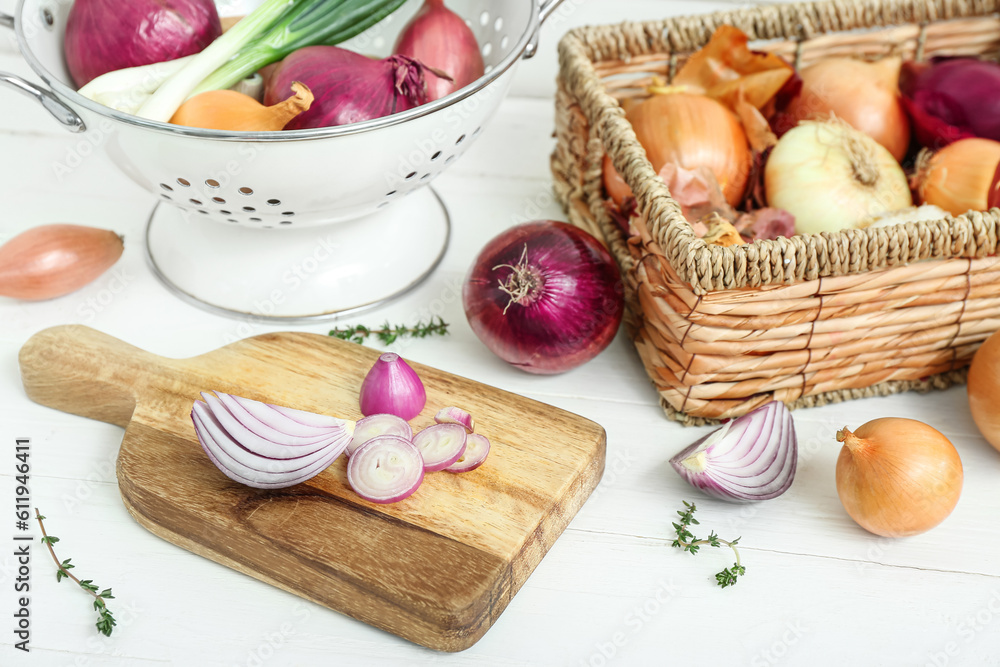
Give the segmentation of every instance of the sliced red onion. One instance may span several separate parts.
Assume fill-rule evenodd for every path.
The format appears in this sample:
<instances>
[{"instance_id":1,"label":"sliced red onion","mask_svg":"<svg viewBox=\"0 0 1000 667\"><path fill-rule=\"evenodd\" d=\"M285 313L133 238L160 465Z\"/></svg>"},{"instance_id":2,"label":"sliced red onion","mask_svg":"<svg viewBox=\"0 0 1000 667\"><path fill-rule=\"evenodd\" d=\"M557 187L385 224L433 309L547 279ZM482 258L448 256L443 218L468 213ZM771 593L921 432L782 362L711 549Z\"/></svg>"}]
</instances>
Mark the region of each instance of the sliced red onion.
<instances>
[{"instance_id":1,"label":"sliced red onion","mask_svg":"<svg viewBox=\"0 0 1000 667\"><path fill-rule=\"evenodd\" d=\"M417 416L422 410L426 402L426 393L422 382L416 373L397 353L384 353L378 359L366 376L362 384L359 397L361 412L366 416L382 413L393 414L407 421Z\"/></svg>"},{"instance_id":2,"label":"sliced red onion","mask_svg":"<svg viewBox=\"0 0 1000 667\"><path fill-rule=\"evenodd\" d=\"M468 472L477 468L485 462L490 450L490 444L488 439L480 434L471 433L467 435L466 448L462 455L456 462L443 470L454 473L459 473Z\"/></svg>"},{"instance_id":3,"label":"sliced red onion","mask_svg":"<svg viewBox=\"0 0 1000 667\"><path fill-rule=\"evenodd\" d=\"M383 435L391 435L400 437L408 441L412 439L413 434L412 429L408 422L395 415L384 413L371 415L360 420L356 424L353 437L347 449L349 457L359 447L374 438Z\"/></svg>"},{"instance_id":4,"label":"sliced red onion","mask_svg":"<svg viewBox=\"0 0 1000 667\"><path fill-rule=\"evenodd\" d=\"M328 438L331 433L339 429L340 425L323 428L309 427L277 411L267 404L219 392L210 398L221 403L228 412L244 426L258 436L279 444L287 444L292 446L311 445ZM202 397L209 400L203 392Z\"/></svg>"},{"instance_id":5,"label":"sliced red onion","mask_svg":"<svg viewBox=\"0 0 1000 667\"><path fill-rule=\"evenodd\" d=\"M372 502L383 504L398 502L412 495L420 485L424 476L424 465L420 452L411 442L397 436L385 435L370 440L356 450L349 460L347 471L348 482L354 491L363 498Z\"/></svg>"},{"instance_id":6,"label":"sliced red onion","mask_svg":"<svg viewBox=\"0 0 1000 667\"><path fill-rule=\"evenodd\" d=\"M436 423L442 424L447 423L459 424L464 427L468 433L474 432L474 421L470 413L460 408L454 407L446 407L439 411L434 418Z\"/></svg>"},{"instance_id":7,"label":"sliced red onion","mask_svg":"<svg viewBox=\"0 0 1000 667\"><path fill-rule=\"evenodd\" d=\"M308 480L323 471L346 449L352 438L353 422L339 420L339 425L324 416L325 423L330 424L323 436L313 435L307 438L285 434L262 423L255 415L279 425L281 420L271 420L268 411L274 412L273 406L218 392L214 395L203 393L206 402L195 401L191 415L199 442L211 461L230 479L257 488L283 488ZM269 439L254 431L251 427L274 438Z\"/></svg>"},{"instance_id":8,"label":"sliced red onion","mask_svg":"<svg viewBox=\"0 0 1000 667\"><path fill-rule=\"evenodd\" d=\"M723 425L675 455L670 461L675 470L690 484L715 497L732 502L748 502L775 498L788 490L794 478L797 461L797 441L791 414L782 402L773 401Z\"/></svg>"},{"instance_id":9,"label":"sliced red onion","mask_svg":"<svg viewBox=\"0 0 1000 667\"><path fill-rule=\"evenodd\" d=\"M442 470L454 464L462 455L466 449L467 435L465 428L458 424L434 424L423 429L413 437L413 443L417 448L422 456L424 469L428 472Z\"/></svg>"}]
</instances>

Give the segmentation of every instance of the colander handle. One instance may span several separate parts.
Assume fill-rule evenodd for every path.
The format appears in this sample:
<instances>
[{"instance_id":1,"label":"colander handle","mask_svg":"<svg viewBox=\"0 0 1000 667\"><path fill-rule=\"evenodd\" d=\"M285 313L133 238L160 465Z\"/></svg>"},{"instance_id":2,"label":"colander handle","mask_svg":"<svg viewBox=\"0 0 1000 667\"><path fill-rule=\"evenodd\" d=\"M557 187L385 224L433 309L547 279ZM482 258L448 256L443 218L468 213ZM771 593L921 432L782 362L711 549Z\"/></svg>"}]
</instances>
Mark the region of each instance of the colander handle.
<instances>
[{"instance_id":1,"label":"colander handle","mask_svg":"<svg viewBox=\"0 0 1000 667\"><path fill-rule=\"evenodd\" d=\"M541 0L539 7L539 26L529 41L523 53L523 59L529 59L536 56L541 27L548 18L564 0Z\"/></svg>"},{"instance_id":2,"label":"colander handle","mask_svg":"<svg viewBox=\"0 0 1000 667\"><path fill-rule=\"evenodd\" d=\"M76 132L82 132L87 130L83 120L69 107L62 102L50 91L27 81L21 77L0 71L0 85L5 85L36 99L53 117L71 131ZM15 20L13 16L0 12L0 27L14 28Z\"/></svg>"}]
</instances>

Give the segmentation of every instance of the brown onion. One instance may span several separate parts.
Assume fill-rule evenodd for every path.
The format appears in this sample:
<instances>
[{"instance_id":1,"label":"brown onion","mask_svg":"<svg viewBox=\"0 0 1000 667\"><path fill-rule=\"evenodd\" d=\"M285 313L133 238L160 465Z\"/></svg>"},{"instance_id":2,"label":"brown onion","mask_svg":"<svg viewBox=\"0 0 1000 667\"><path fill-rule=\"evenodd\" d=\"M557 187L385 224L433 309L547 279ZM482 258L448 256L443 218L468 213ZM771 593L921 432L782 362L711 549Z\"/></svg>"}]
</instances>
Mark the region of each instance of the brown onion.
<instances>
[{"instance_id":1,"label":"brown onion","mask_svg":"<svg viewBox=\"0 0 1000 667\"><path fill-rule=\"evenodd\" d=\"M837 440L844 443L836 467L837 492L846 511L860 526L877 535L888 537L900 537L922 533L941 523L953 510L960 496L963 479L962 463L954 446L943 434L926 424L915 420L902 418L880 418L868 422L852 433L846 427L837 433Z\"/></svg>"},{"instance_id":2,"label":"brown onion","mask_svg":"<svg viewBox=\"0 0 1000 667\"><path fill-rule=\"evenodd\" d=\"M742 200L750 172L751 154L746 134L736 116L722 104L708 97L678 92L654 93L651 98L632 108L626 114L655 171L659 172L665 163L671 162L690 170L704 166L713 172L729 204L735 206Z\"/></svg>"},{"instance_id":3,"label":"brown onion","mask_svg":"<svg viewBox=\"0 0 1000 667\"><path fill-rule=\"evenodd\" d=\"M989 139L975 138L965 138L950 144L933 154L924 151L918 159L918 170L912 182L920 203L934 204L956 216L967 212L987 210L990 191L997 165L1000 160L1000 142Z\"/></svg>"},{"instance_id":4,"label":"brown onion","mask_svg":"<svg viewBox=\"0 0 1000 667\"><path fill-rule=\"evenodd\" d=\"M887 149L898 162L906 155L910 141L910 122L899 97L898 82L901 65L901 58L884 58L873 63L848 58L834 58L822 60L801 69L802 88L800 94L792 100L785 112L789 123L795 124L803 120L826 120L833 114L856 129L870 136Z\"/></svg>"},{"instance_id":5,"label":"brown onion","mask_svg":"<svg viewBox=\"0 0 1000 667\"><path fill-rule=\"evenodd\" d=\"M1000 332L996 332L989 337L976 352L968 372L967 389L970 409L974 422L983 436L995 449L1000 450L1000 409L998 409L998 398L1000 398Z\"/></svg>"},{"instance_id":6,"label":"brown onion","mask_svg":"<svg viewBox=\"0 0 1000 667\"><path fill-rule=\"evenodd\" d=\"M113 232L85 226L65 224L52 224L32 228L16 236L0 247L0 295L25 300L40 300L58 297L74 291L93 281L113 265L123 253L123 239Z\"/></svg>"}]
</instances>

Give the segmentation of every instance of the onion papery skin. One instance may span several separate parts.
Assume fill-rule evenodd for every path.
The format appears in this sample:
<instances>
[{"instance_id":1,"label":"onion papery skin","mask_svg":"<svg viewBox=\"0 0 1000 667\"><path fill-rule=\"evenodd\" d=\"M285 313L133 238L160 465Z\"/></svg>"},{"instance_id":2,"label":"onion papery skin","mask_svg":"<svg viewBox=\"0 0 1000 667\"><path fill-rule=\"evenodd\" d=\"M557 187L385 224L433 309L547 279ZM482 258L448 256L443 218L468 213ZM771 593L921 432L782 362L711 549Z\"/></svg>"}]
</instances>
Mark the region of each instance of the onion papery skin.
<instances>
[{"instance_id":1,"label":"onion papery skin","mask_svg":"<svg viewBox=\"0 0 1000 667\"><path fill-rule=\"evenodd\" d=\"M423 6L402 31L393 49L393 53L411 57L447 74L451 81L442 77L427 77L427 101L437 100L474 82L484 74L484 62L474 34L462 18L447 8L442 0L426 0Z\"/></svg>"},{"instance_id":2,"label":"onion papery skin","mask_svg":"<svg viewBox=\"0 0 1000 667\"><path fill-rule=\"evenodd\" d=\"M728 423L703 437L671 458L670 463L677 473L691 485L714 497L731 502L744 503L772 499L785 493L793 482L797 465L797 440L791 413L782 402L772 401ZM697 456L700 460L697 465L690 463L692 457Z\"/></svg>"},{"instance_id":3,"label":"onion papery skin","mask_svg":"<svg viewBox=\"0 0 1000 667\"><path fill-rule=\"evenodd\" d=\"M1000 452L1000 331L989 336L976 352L969 369L967 384L967 390L971 414L976 425L983 437Z\"/></svg>"},{"instance_id":4,"label":"onion papery skin","mask_svg":"<svg viewBox=\"0 0 1000 667\"><path fill-rule=\"evenodd\" d=\"M904 63L900 78L900 89L904 105L913 122L913 129L920 144L935 151L961 138L978 137L1000 141L1000 67L997 63L968 58L934 59L929 63Z\"/></svg>"},{"instance_id":5,"label":"onion papery skin","mask_svg":"<svg viewBox=\"0 0 1000 667\"><path fill-rule=\"evenodd\" d=\"M879 418L866 423L851 434L844 429L846 437L836 465L836 483L839 497L848 515L864 529L874 534L886 537L903 537L923 533L941 523L952 511L958 502L963 482L963 468L958 452L943 434L928 425L916 420L901 418Z\"/></svg>"},{"instance_id":6,"label":"onion papery skin","mask_svg":"<svg viewBox=\"0 0 1000 667\"><path fill-rule=\"evenodd\" d=\"M426 393L424 385L415 371L397 353L384 353L379 357L362 382L359 398L360 408L363 415L392 414L407 422L417 416L423 409L426 403Z\"/></svg>"},{"instance_id":7,"label":"onion papery skin","mask_svg":"<svg viewBox=\"0 0 1000 667\"><path fill-rule=\"evenodd\" d=\"M78 88L100 75L116 70L167 61L200 52L223 33L214 1L207 0L75 0L67 20L64 43L67 64L72 78Z\"/></svg>"},{"instance_id":8,"label":"onion papery skin","mask_svg":"<svg viewBox=\"0 0 1000 667\"><path fill-rule=\"evenodd\" d=\"M949 144L922 162L914 179L917 198L922 203L935 205L956 216L971 211L983 211L988 209L993 179L1000 157L1000 142L989 139L975 138L964 138Z\"/></svg>"},{"instance_id":9,"label":"onion papery skin","mask_svg":"<svg viewBox=\"0 0 1000 667\"><path fill-rule=\"evenodd\" d=\"M292 84L299 81L311 90L315 98L310 108L289 121L284 129L290 130L345 125L379 118L411 109L427 102L426 81L432 76L424 65L407 56L397 55L381 60L376 60L348 50L332 46L311 46L297 50L285 58L272 74L265 89L264 102L265 106L272 106L293 95Z\"/></svg>"},{"instance_id":10,"label":"onion papery skin","mask_svg":"<svg viewBox=\"0 0 1000 667\"><path fill-rule=\"evenodd\" d=\"M607 195L617 206L622 207L625 201L630 197L634 196L630 186L618 172L613 165L610 156L605 155L602 162L602 171L603 181Z\"/></svg>"},{"instance_id":11,"label":"onion papery skin","mask_svg":"<svg viewBox=\"0 0 1000 667\"><path fill-rule=\"evenodd\" d=\"M854 227L884 212L905 209L913 204L907 177L901 166L886 149L866 135L840 122L821 122L805 121L784 134L772 151L765 166L764 177L767 201L770 206L784 210L794 216L796 233L833 232ZM864 173L876 174L873 181L859 181L858 168L863 164L868 166ZM857 154L847 149L847 145L863 147L870 158L859 159Z\"/></svg>"},{"instance_id":12,"label":"onion papery skin","mask_svg":"<svg viewBox=\"0 0 1000 667\"><path fill-rule=\"evenodd\" d=\"M690 170L705 167L712 171L728 203L737 207L743 198L751 168L751 152L746 134L736 116L722 104L706 96L683 93L664 93L654 95L629 110L626 115L654 170L658 172L668 161Z\"/></svg>"},{"instance_id":13,"label":"onion papery skin","mask_svg":"<svg viewBox=\"0 0 1000 667\"><path fill-rule=\"evenodd\" d=\"M796 124L803 120L828 120L831 114L871 137L888 150L897 161L902 161L909 148L911 131L909 118L899 97L898 80L901 62L898 58L887 58L874 64L850 58L831 58L820 61L801 69L802 88L798 96L793 99L785 111L791 124Z\"/></svg>"},{"instance_id":14,"label":"onion papery skin","mask_svg":"<svg viewBox=\"0 0 1000 667\"><path fill-rule=\"evenodd\" d=\"M474 261L463 285L463 308L473 332L497 356L520 369L537 374L553 374L567 371L592 359L611 343L622 319L624 304L622 283L617 265L604 246L586 232L563 222L545 220L518 225L503 232L488 243ZM500 288L501 283L510 279L518 265L525 265L537 284L520 303L513 303L511 295Z\"/></svg>"}]
</instances>

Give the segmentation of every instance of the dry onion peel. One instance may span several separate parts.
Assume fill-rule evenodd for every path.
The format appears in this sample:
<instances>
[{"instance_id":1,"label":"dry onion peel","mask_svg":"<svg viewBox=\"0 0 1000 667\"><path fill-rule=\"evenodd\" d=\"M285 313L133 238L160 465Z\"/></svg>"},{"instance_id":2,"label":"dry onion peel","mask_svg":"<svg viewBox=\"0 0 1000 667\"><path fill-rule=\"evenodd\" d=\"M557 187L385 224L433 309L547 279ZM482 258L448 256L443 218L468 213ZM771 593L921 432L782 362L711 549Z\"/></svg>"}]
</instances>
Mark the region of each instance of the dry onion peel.
<instances>
[{"instance_id":1,"label":"dry onion peel","mask_svg":"<svg viewBox=\"0 0 1000 667\"><path fill-rule=\"evenodd\" d=\"M960 496L963 479L962 463L954 446L943 434L928 425L916 420L901 418L883 418L870 421L852 432L846 427L837 433L837 440L844 443L836 465L836 486L841 501L850 517L868 531L884 537L901 537L922 533L941 523L953 510Z\"/></svg>"},{"instance_id":2,"label":"dry onion peel","mask_svg":"<svg viewBox=\"0 0 1000 667\"><path fill-rule=\"evenodd\" d=\"M1000 159L1000 142L989 139L975 138L965 138L950 144L933 154L925 150L918 156L917 171L913 179L913 187L922 203L936 205L955 216L971 211L982 211L988 208L994 174Z\"/></svg>"},{"instance_id":3,"label":"dry onion peel","mask_svg":"<svg viewBox=\"0 0 1000 667\"><path fill-rule=\"evenodd\" d=\"M313 94L308 87L296 81L291 87L292 96L271 106L265 106L252 96L233 90L213 90L198 94L182 104L170 120L172 124L213 130L257 132L262 131L281 131L293 119L310 108L314 100Z\"/></svg>"},{"instance_id":4,"label":"dry onion peel","mask_svg":"<svg viewBox=\"0 0 1000 667\"><path fill-rule=\"evenodd\" d=\"M993 333L977 350L969 368L967 388L970 410L974 421L981 434L993 447L1000 451L1000 411L997 407L1000 394L1000 333Z\"/></svg>"},{"instance_id":5,"label":"dry onion peel","mask_svg":"<svg viewBox=\"0 0 1000 667\"><path fill-rule=\"evenodd\" d=\"M794 216L797 233L833 232L853 227L884 212L908 208L913 205L908 182L902 167L885 148L866 135L841 122L825 122L803 121L800 125L785 133L772 151L765 167L765 187L769 204Z\"/></svg>"},{"instance_id":6,"label":"dry onion peel","mask_svg":"<svg viewBox=\"0 0 1000 667\"><path fill-rule=\"evenodd\" d=\"M791 415L784 403L772 401L720 427L675 455L669 462L680 476L693 486L714 497L733 502L748 502L771 499L781 495L790 487L794 478L797 464L797 440Z\"/></svg>"}]
</instances>

